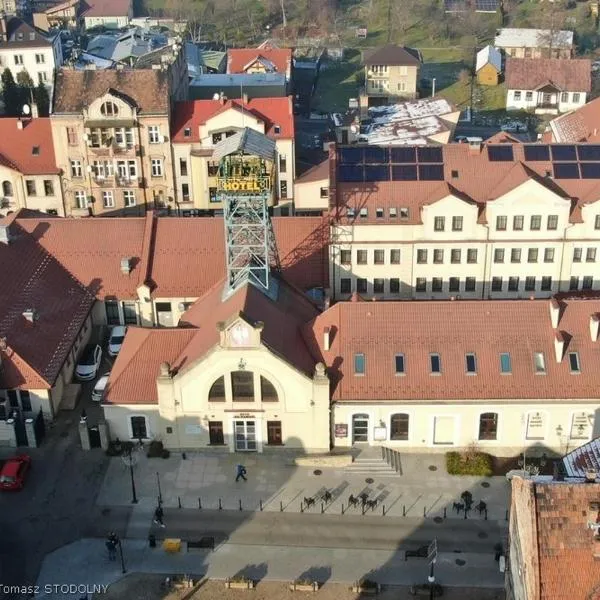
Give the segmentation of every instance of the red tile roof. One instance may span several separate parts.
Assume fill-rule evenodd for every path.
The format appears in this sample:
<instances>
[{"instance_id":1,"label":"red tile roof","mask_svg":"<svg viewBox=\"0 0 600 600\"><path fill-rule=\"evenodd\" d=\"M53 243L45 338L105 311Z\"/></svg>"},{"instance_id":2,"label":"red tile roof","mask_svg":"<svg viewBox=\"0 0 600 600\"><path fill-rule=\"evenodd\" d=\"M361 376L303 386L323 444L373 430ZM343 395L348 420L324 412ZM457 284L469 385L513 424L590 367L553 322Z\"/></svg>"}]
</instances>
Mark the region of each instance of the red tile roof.
<instances>
[{"instance_id":1,"label":"red tile roof","mask_svg":"<svg viewBox=\"0 0 600 600\"><path fill-rule=\"evenodd\" d=\"M561 362L555 361L554 330L552 329L548 300L484 300L389 302L340 302L321 315L304 331L315 355L327 365L330 374L336 383L332 400L345 401L389 401L422 402L435 397L436 401L480 400L567 399L591 399L596 397L600 379L600 352L598 344L591 341L589 326L590 316L600 312L600 299L565 298L561 300L562 314L558 329L566 333L568 339ZM429 353L440 353L443 373L439 377L430 374ZM360 353L365 355L367 373L363 376L355 376L353 370L354 355ZM534 373L534 352L544 352L547 374L538 376ZM465 374L465 353L476 353L477 375L471 376ZM500 352L510 352L512 368L511 375L500 374ZM578 352L582 373L574 375L570 372L567 352ZM406 361L406 376L395 376L394 356L403 353ZM322 331L327 327L334 332L330 350L324 350Z\"/></svg>"},{"instance_id":2,"label":"red tile roof","mask_svg":"<svg viewBox=\"0 0 600 600\"><path fill-rule=\"evenodd\" d=\"M56 164L50 120L49 118L41 118L22 120L23 129L18 129L17 124L20 119L9 117L0 118L0 155L5 165L25 175L35 175L58 174L59 170Z\"/></svg>"},{"instance_id":3,"label":"red tile roof","mask_svg":"<svg viewBox=\"0 0 600 600\"><path fill-rule=\"evenodd\" d=\"M176 102L174 110L171 135L173 143L187 143L200 142L200 127L212 118L230 109L246 112L264 123L265 134L272 139L293 139L295 134L292 97L278 97L276 98L254 98L245 103L239 100L228 100L223 103L219 100L201 100ZM191 135L185 136L185 129L191 129ZM275 133L275 124L281 128L279 133Z\"/></svg>"},{"instance_id":4,"label":"red tile roof","mask_svg":"<svg viewBox=\"0 0 600 600\"><path fill-rule=\"evenodd\" d=\"M552 161L525 161L524 143L501 144L512 148L514 160L504 161L491 161L488 154L490 145L483 144L481 150L474 150L467 144L451 144L440 146L443 162L444 181L381 181L358 183L337 181L330 184L336 191L330 211L332 216L342 222L413 224L421 223L421 208L443 197L445 182L466 198L479 204L483 211L487 202L494 200L526 181L525 173L529 173L531 178L558 195L572 199L571 219L574 223L580 207L600 199L597 179L556 179L547 175L553 173ZM376 218L376 208L386 208L390 206L394 207L399 211L400 207L409 208L409 219L390 218L387 209L383 218ZM338 158L333 144L330 148L330 159L334 168ZM363 207L369 210L366 218L359 218L359 212ZM348 217L348 208L354 208L355 217Z\"/></svg>"},{"instance_id":5,"label":"red tile roof","mask_svg":"<svg viewBox=\"0 0 600 600\"><path fill-rule=\"evenodd\" d=\"M320 181L325 179L329 179L330 172L329 163L329 158L310 168L306 171L300 176L296 178L295 183L299 184Z\"/></svg>"},{"instance_id":6,"label":"red tile roof","mask_svg":"<svg viewBox=\"0 0 600 600\"><path fill-rule=\"evenodd\" d=\"M531 59L507 58L505 68L505 84L508 89L525 90L535 90L546 85L553 85L562 91L579 92L589 92L591 88L591 61L587 59Z\"/></svg>"},{"instance_id":7,"label":"red tile roof","mask_svg":"<svg viewBox=\"0 0 600 600\"><path fill-rule=\"evenodd\" d=\"M550 129L546 142L572 143L581 142L596 142L600 141L600 98L596 98L578 109L563 115L558 116L549 123Z\"/></svg>"},{"instance_id":8,"label":"red tile roof","mask_svg":"<svg viewBox=\"0 0 600 600\"><path fill-rule=\"evenodd\" d=\"M131 10L131 0L85 0L87 7L82 14L83 17L99 17L128 16Z\"/></svg>"},{"instance_id":9,"label":"red tile roof","mask_svg":"<svg viewBox=\"0 0 600 600\"><path fill-rule=\"evenodd\" d=\"M145 218L96 218L92 219L18 218L19 224L27 231L75 277L100 298L115 297L121 299L136 298L136 288L147 280L151 282L153 297L201 297L225 274L225 249L223 220L219 218L155 218L149 213ZM328 287L328 221L319 217L276 217L272 220L284 277L303 290L315 287ZM132 270L128 276L121 272L121 258L131 257Z\"/></svg>"},{"instance_id":10,"label":"red tile roof","mask_svg":"<svg viewBox=\"0 0 600 600\"><path fill-rule=\"evenodd\" d=\"M531 579L530 600L596 600L600 592L600 572L598 560L594 558L595 541L594 532L589 526L589 522L598 522L598 509L592 509L591 505L600 501L600 484L569 484L556 482L538 483L517 478L513 482L513 495L534 497L533 508L535 522L531 543L524 544L519 534L522 556L528 558L524 573L538 566ZM521 531L511 533L517 536ZM518 572L515 567L514 578ZM529 542L527 534L524 539Z\"/></svg>"},{"instance_id":11,"label":"red tile roof","mask_svg":"<svg viewBox=\"0 0 600 600\"><path fill-rule=\"evenodd\" d=\"M105 402L109 404L148 404L157 402L156 380L161 362L169 362L173 372L184 372L219 343L218 323L229 322L240 315L253 325L259 322L265 323L261 334L262 343L273 352L310 377L314 371L315 362L304 341L301 329L304 323L312 319L318 314L318 310L303 293L278 278L278 297L274 301L253 285L247 284L223 301L222 297L225 280L221 279L185 313L181 321L183 328L166 330L130 329L111 373Z\"/></svg>"},{"instance_id":12,"label":"red tile roof","mask_svg":"<svg viewBox=\"0 0 600 600\"><path fill-rule=\"evenodd\" d=\"M11 240L9 244L0 244L0 270L2 277L0 288L0 339L4 338L6 349L0 349L2 365L0 372L0 388L47 389L52 387L94 302L94 297L72 275L67 272L56 258L49 254L35 238L24 231L11 215L2 221L9 226ZM23 316L23 312L34 308L38 318L32 323Z\"/></svg>"},{"instance_id":13,"label":"red tile roof","mask_svg":"<svg viewBox=\"0 0 600 600\"><path fill-rule=\"evenodd\" d=\"M275 72L286 74L291 70L292 60L292 50L288 48L245 48L243 49L229 49L227 61L227 73L232 74L241 73L245 73L247 68L257 60L262 59L273 65Z\"/></svg>"}]
</instances>

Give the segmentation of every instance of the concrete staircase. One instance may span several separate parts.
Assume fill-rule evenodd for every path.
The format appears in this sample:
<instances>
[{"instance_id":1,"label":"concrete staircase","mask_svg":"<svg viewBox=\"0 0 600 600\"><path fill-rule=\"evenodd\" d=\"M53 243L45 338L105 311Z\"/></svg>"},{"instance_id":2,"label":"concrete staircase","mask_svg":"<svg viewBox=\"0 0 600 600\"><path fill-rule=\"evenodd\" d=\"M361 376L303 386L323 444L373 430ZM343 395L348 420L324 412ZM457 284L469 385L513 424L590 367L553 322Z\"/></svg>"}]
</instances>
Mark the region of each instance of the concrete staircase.
<instances>
[{"instance_id":1,"label":"concrete staircase","mask_svg":"<svg viewBox=\"0 0 600 600\"><path fill-rule=\"evenodd\" d=\"M354 459L351 465L346 467L345 471L350 474L367 474L381 476L396 476L402 473L399 453L386 447L364 447Z\"/></svg>"}]
</instances>

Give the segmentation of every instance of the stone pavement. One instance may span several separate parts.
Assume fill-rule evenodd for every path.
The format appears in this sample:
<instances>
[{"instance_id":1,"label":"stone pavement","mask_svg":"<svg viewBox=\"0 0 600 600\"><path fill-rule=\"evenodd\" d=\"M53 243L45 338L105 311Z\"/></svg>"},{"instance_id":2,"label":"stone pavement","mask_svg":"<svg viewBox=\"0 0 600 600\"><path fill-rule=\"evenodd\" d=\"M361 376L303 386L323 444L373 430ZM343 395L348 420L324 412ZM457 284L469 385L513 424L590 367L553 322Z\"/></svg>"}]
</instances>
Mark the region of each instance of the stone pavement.
<instances>
[{"instance_id":1,"label":"stone pavement","mask_svg":"<svg viewBox=\"0 0 600 600\"><path fill-rule=\"evenodd\" d=\"M510 486L504 477L456 477L446 474L443 454L415 455L402 454L403 475L353 473L352 469L324 467L297 467L281 456L228 454L216 455L188 452L184 461L180 454L172 454L169 459L149 459L142 455L135 467L135 480L139 504L135 506L131 526L147 521L157 503L159 479L164 508L179 507L193 509L218 509L220 499L222 510L239 510L240 502L244 511L260 511L260 506L266 512L300 512L304 498L318 498L308 512L321 512L321 497L326 490L332 494L332 501L324 504L325 513L338 515L347 509L349 496L365 493L378 501L376 510L366 512L366 517L381 516L383 509L389 517L443 517L445 509L447 519L464 518L453 510L453 503L460 500L460 494L466 490L472 492L475 504L482 500L488 505L488 520L504 520L509 503ZM97 503L104 506L131 505L132 496L129 470L119 458L112 458ZM242 461L248 470L248 481L235 482L235 465ZM468 516L472 519L484 519L474 510ZM351 508L350 513L362 512L360 508Z\"/></svg>"},{"instance_id":2,"label":"stone pavement","mask_svg":"<svg viewBox=\"0 0 600 600\"><path fill-rule=\"evenodd\" d=\"M196 577L207 576L214 579L223 579L239 574L256 579L291 581L307 573L320 579L336 582L352 582L365 575L383 584L406 585L425 581L428 573L427 561L420 559L404 560L403 554L393 550L371 550L261 546L225 544L212 551L203 550L168 554L159 548L150 548L142 540L126 540L123 544L127 572L160 573L167 575L186 574ZM40 587L40 595L48 599L79 598L61 593L45 592L46 586L74 584L91 585L109 584L123 577L120 563L108 561L103 539L83 539L55 551L46 557L37 583ZM445 553L441 552L435 568L436 580L445 586L502 587L505 581L492 555L477 553Z\"/></svg>"}]
</instances>

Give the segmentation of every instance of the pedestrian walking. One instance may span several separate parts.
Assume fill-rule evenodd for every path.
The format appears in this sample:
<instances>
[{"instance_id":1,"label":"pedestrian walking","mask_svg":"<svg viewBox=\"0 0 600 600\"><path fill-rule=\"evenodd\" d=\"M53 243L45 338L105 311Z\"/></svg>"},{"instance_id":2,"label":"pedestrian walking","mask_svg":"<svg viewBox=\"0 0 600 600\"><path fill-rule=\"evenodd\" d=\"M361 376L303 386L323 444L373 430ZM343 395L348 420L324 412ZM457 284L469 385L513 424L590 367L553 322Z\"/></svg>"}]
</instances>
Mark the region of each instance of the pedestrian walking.
<instances>
[{"instance_id":1,"label":"pedestrian walking","mask_svg":"<svg viewBox=\"0 0 600 600\"><path fill-rule=\"evenodd\" d=\"M246 474L247 473L246 469L244 465L239 464L236 468L236 477L235 481L238 482L240 478L244 480L245 481L247 481Z\"/></svg>"},{"instance_id":2,"label":"pedestrian walking","mask_svg":"<svg viewBox=\"0 0 600 600\"><path fill-rule=\"evenodd\" d=\"M156 509L154 515L154 523L160 525L162 528L166 527L163 521L163 517L164 513L162 508L163 507L159 505Z\"/></svg>"},{"instance_id":3,"label":"pedestrian walking","mask_svg":"<svg viewBox=\"0 0 600 600\"><path fill-rule=\"evenodd\" d=\"M105 543L108 552L109 560L114 561L116 560L116 543L115 539L114 534L109 534L107 541Z\"/></svg>"}]
</instances>

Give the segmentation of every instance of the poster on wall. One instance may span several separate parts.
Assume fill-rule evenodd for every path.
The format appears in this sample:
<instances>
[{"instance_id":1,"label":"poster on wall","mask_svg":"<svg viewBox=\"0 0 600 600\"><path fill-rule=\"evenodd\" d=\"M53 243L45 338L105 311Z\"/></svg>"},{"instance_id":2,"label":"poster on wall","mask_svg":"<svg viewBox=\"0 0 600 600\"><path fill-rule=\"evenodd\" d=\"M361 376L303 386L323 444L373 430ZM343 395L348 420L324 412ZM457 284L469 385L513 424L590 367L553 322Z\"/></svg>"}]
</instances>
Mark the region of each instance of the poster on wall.
<instances>
[{"instance_id":1,"label":"poster on wall","mask_svg":"<svg viewBox=\"0 0 600 600\"><path fill-rule=\"evenodd\" d=\"M188 435L198 435L202 434L203 430L202 426L197 424L187 424L185 427L185 433Z\"/></svg>"},{"instance_id":2,"label":"poster on wall","mask_svg":"<svg viewBox=\"0 0 600 600\"><path fill-rule=\"evenodd\" d=\"M348 425L346 424L335 424L335 437L338 438L346 438L348 435Z\"/></svg>"},{"instance_id":3,"label":"poster on wall","mask_svg":"<svg viewBox=\"0 0 600 600\"><path fill-rule=\"evenodd\" d=\"M374 427L374 441L385 441L387 438L387 432L386 427Z\"/></svg>"}]
</instances>

